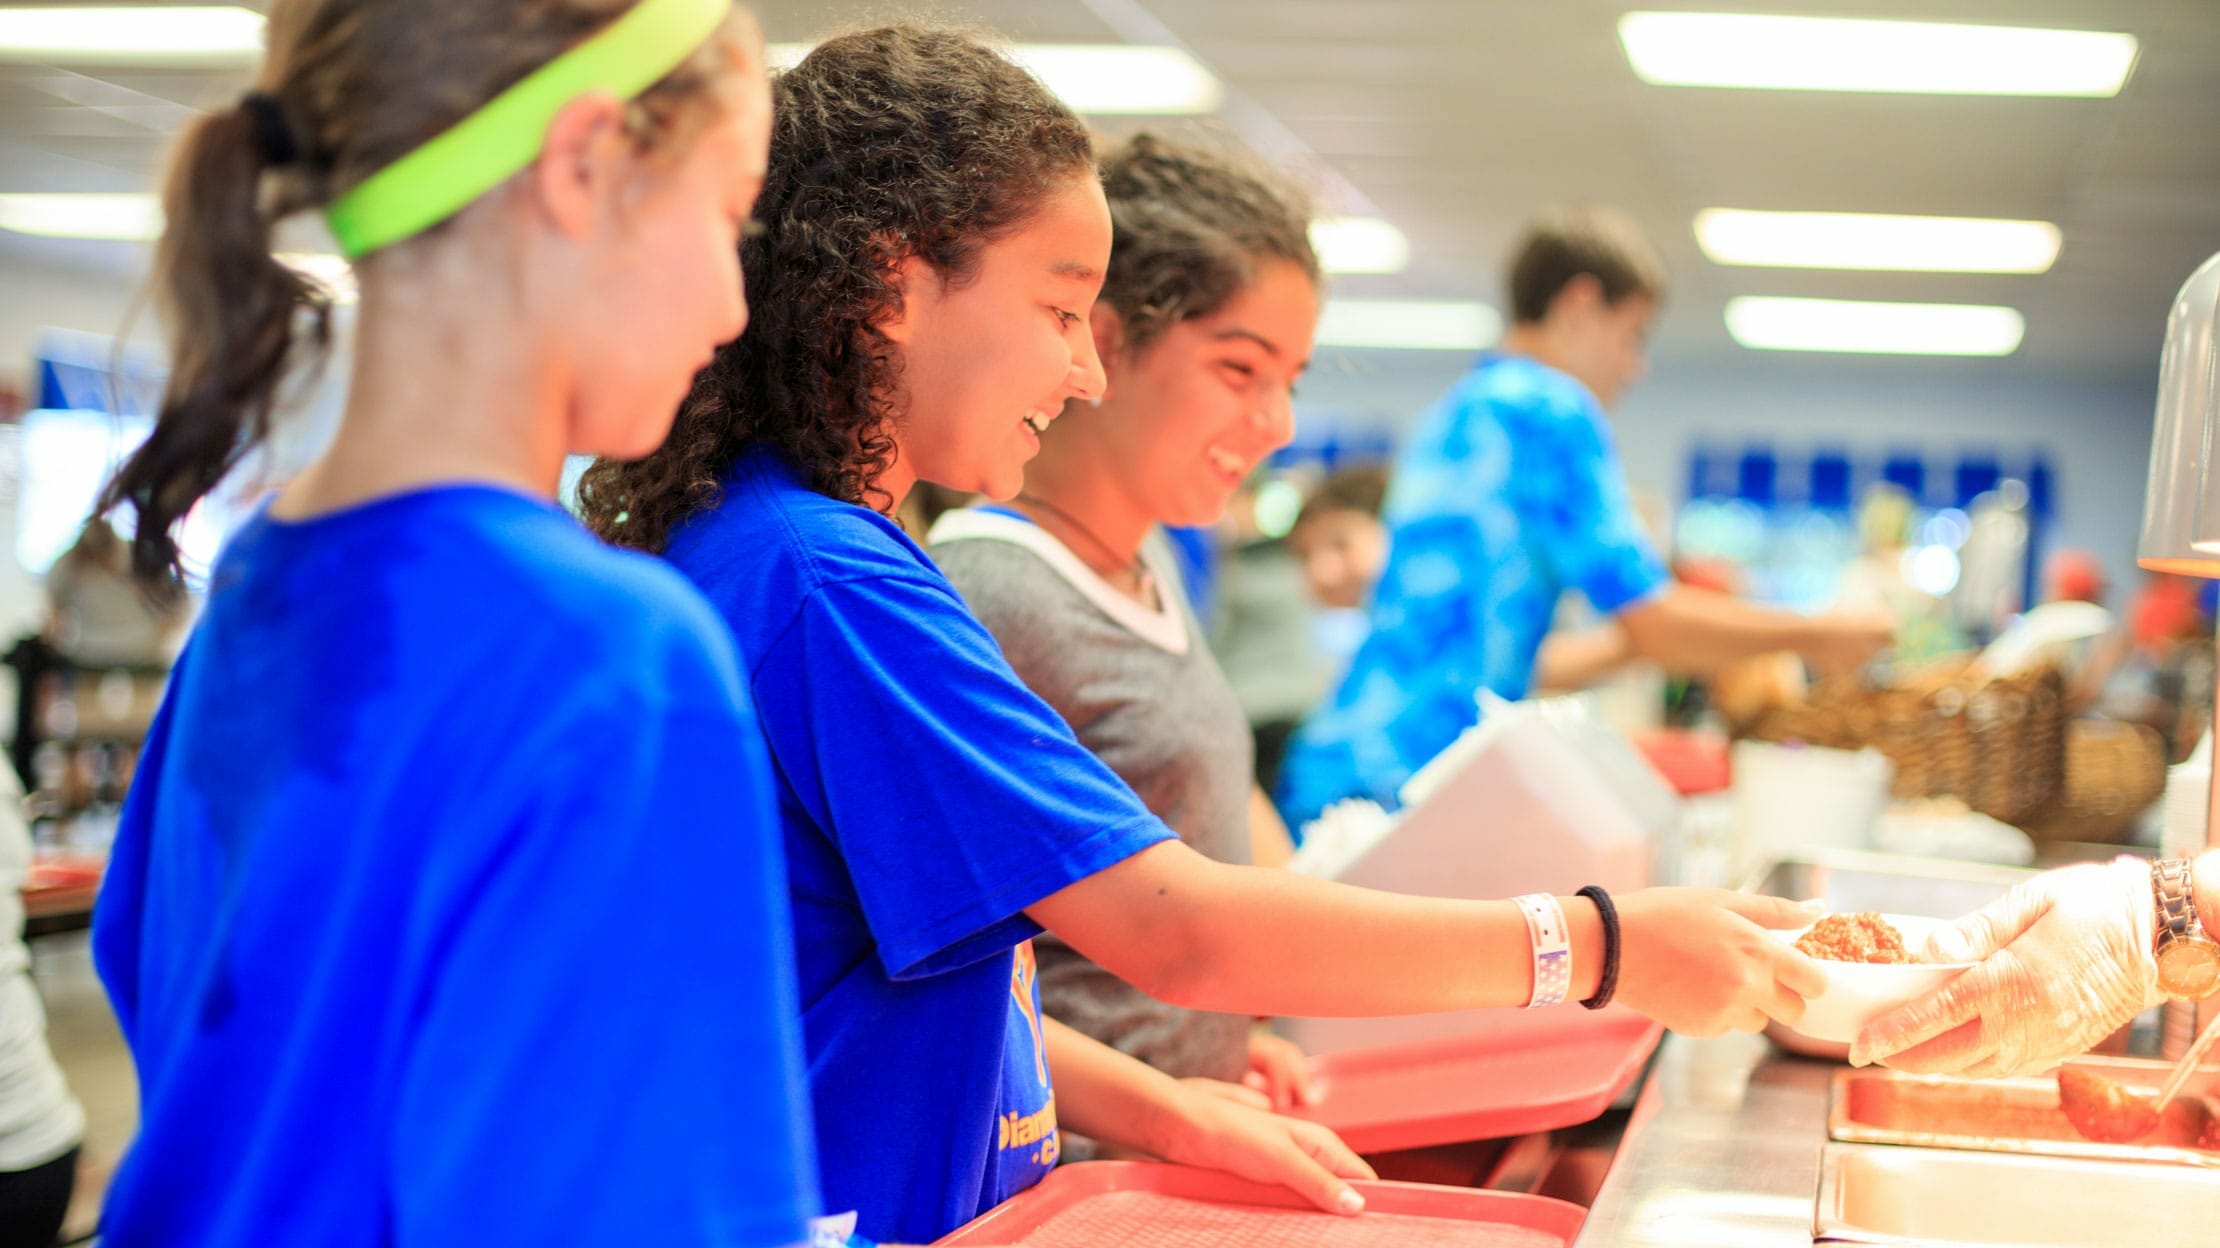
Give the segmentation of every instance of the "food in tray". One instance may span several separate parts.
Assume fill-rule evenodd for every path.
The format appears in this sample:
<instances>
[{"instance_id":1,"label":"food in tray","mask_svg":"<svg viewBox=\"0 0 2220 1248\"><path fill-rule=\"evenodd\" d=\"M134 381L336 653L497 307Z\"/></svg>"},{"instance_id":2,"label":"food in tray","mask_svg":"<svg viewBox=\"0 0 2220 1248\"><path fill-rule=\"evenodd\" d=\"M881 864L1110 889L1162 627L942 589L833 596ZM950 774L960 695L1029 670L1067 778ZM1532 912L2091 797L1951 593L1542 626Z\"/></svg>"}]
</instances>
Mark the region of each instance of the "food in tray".
<instances>
[{"instance_id":1,"label":"food in tray","mask_svg":"<svg viewBox=\"0 0 2220 1248\"><path fill-rule=\"evenodd\" d=\"M2129 1143L2155 1132L2160 1121L2154 1093L2130 1088L2111 1079L2074 1066L2062 1066L2057 1073L2061 1111L2084 1138L2107 1143Z\"/></svg>"},{"instance_id":2,"label":"food in tray","mask_svg":"<svg viewBox=\"0 0 2220 1248\"><path fill-rule=\"evenodd\" d=\"M1797 949L1813 957L1831 961L1876 964L1903 964L1915 961L1906 948L1901 933L1877 912L1859 912L1829 915L1817 921L1795 943Z\"/></svg>"},{"instance_id":3,"label":"food in tray","mask_svg":"<svg viewBox=\"0 0 2220 1248\"><path fill-rule=\"evenodd\" d=\"M2180 1094L2153 1123L2152 1129L2130 1140L2098 1139L2070 1119L2055 1080L1977 1080L1943 1076L1908 1076L1870 1069L1838 1078L1836 1114L1829 1130L1835 1139L1872 1143L1925 1143L1939 1137L1950 1147L2002 1147L2007 1151L2060 1152L2048 1144L2069 1146L2089 1142L2220 1153L2220 1109L2206 1095ZM2155 1100L2155 1094L2136 1085L2103 1078L2099 1067L2099 1083L2129 1087L2144 1102ZM2106 1124L2098 1129L2133 1130L2135 1125Z\"/></svg>"},{"instance_id":4,"label":"food in tray","mask_svg":"<svg viewBox=\"0 0 2220 1248\"><path fill-rule=\"evenodd\" d=\"M2156 1091L2130 1086L2074 1066L2063 1066L2057 1073L2061 1111L2081 1137L2101 1143L2145 1143L2220 1152L2220 1116L2204 1097L2180 1095L2161 1112L2155 1111Z\"/></svg>"}]
</instances>

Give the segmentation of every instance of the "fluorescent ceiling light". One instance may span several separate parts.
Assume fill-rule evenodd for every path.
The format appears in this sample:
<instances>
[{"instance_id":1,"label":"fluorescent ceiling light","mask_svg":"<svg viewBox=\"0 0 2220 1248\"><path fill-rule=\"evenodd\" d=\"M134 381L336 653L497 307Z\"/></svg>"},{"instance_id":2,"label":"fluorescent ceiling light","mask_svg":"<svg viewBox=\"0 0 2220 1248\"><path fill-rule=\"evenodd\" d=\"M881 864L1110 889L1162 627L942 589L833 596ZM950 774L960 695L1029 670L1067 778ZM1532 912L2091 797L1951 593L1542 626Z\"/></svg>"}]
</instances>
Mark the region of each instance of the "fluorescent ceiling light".
<instances>
[{"instance_id":1,"label":"fluorescent ceiling light","mask_svg":"<svg viewBox=\"0 0 2220 1248\"><path fill-rule=\"evenodd\" d=\"M1013 57L1039 76L1067 105L1080 113L1098 114L1180 115L1213 113L1223 101L1224 89L1214 74L1182 49L1170 46L1045 44L1016 46Z\"/></svg>"},{"instance_id":2,"label":"fluorescent ceiling light","mask_svg":"<svg viewBox=\"0 0 2220 1248\"><path fill-rule=\"evenodd\" d=\"M1389 274L1401 272L1408 264L1411 249L1407 238L1397 227L1384 219L1367 217L1329 218L1314 219L1309 228L1309 239L1324 272L1331 274Z\"/></svg>"},{"instance_id":3,"label":"fluorescent ceiling light","mask_svg":"<svg viewBox=\"0 0 2220 1248\"><path fill-rule=\"evenodd\" d=\"M2014 308L1995 306L1851 301L1800 298L1740 297L1729 300L1725 310L1726 327L1739 344L1753 349L1925 355L2004 356L2018 349L2024 333L2024 317Z\"/></svg>"},{"instance_id":4,"label":"fluorescent ceiling light","mask_svg":"<svg viewBox=\"0 0 2220 1248\"><path fill-rule=\"evenodd\" d=\"M1830 269L2034 274L2048 271L2060 251L2061 233L2053 223L2037 221L1822 212L1781 212L1712 208L1698 212L1693 226L1702 250L1716 263L1736 265Z\"/></svg>"},{"instance_id":5,"label":"fluorescent ceiling light","mask_svg":"<svg viewBox=\"0 0 2220 1248\"><path fill-rule=\"evenodd\" d=\"M141 241L159 237L164 221L157 198L150 194L67 193L0 193L0 229L26 234L60 238Z\"/></svg>"},{"instance_id":6,"label":"fluorescent ceiling light","mask_svg":"<svg viewBox=\"0 0 2220 1248\"><path fill-rule=\"evenodd\" d=\"M1674 12L1630 12L1620 19L1619 34L1631 67L1643 81L1660 85L1774 89L2106 98L2117 95L2136 61L2137 39L2121 33L1916 22Z\"/></svg>"},{"instance_id":7,"label":"fluorescent ceiling light","mask_svg":"<svg viewBox=\"0 0 2220 1248\"><path fill-rule=\"evenodd\" d=\"M1336 299L1326 303L1316 335L1316 345L1351 348L1418 349L1476 351L1494 343L1501 332L1501 315L1494 309L1478 302L1439 300Z\"/></svg>"},{"instance_id":8,"label":"fluorescent ceiling light","mask_svg":"<svg viewBox=\"0 0 2220 1248\"><path fill-rule=\"evenodd\" d=\"M1007 48L1012 58L1038 76L1066 105L1077 112L1096 115L1188 115L1213 113L1224 100L1224 87L1213 73L1183 49L1169 46L1117 44L1021 44ZM767 47L767 60L774 68L787 69L801 62L813 45L806 43L776 43Z\"/></svg>"},{"instance_id":9,"label":"fluorescent ceiling light","mask_svg":"<svg viewBox=\"0 0 2220 1248\"><path fill-rule=\"evenodd\" d=\"M0 7L0 60L48 63L253 64L264 50L264 16L241 6L135 5L60 5L29 7Z\"/></svg>"}]
</instances>

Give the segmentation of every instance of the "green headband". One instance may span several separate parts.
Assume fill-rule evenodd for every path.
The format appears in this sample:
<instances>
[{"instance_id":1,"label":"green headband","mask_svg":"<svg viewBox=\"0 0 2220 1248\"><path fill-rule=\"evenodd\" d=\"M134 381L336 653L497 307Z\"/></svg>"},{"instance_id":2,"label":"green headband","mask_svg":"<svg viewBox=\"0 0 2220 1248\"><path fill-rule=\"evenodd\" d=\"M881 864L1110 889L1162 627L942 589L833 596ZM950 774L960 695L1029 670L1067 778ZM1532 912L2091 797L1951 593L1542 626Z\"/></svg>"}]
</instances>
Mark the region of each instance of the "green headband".
<instances>
[{"instance_id":1,"label":"green headband","mask_svg":"<svg viewBox=\"0 0 2220 1248\"><path fill-rule=\"evenodd\" d=\"M728 17L733 0L642 0L606 27L543 66L447 130L365 179L326 209L327 222L342 251L352 260L414 236L450 217L528 165L539 156L549 125L560 109L587 92L606 90L625 100L633 99L682 63Z\"/></svg>"}]
</instances>

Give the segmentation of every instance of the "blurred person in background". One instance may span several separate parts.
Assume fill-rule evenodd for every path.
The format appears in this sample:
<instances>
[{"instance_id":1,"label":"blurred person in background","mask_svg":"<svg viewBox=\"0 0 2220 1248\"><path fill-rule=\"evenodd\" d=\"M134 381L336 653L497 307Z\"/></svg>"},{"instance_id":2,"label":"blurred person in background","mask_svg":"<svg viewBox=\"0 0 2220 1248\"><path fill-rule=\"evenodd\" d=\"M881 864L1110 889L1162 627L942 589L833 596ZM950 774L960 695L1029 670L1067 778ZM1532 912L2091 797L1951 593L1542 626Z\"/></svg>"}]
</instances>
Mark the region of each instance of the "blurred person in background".
<instances>
[{"instance_id":1,"label":"blurred person in background","mask_svg":"<svg viewBox=\"0 0 2220 1248\"><path fill-rule=\"evenodd\" d=\"M150 586L133 578L129 548L105 517L89 519L76 542L55 561L45 578L49 609L46 638L62 656L83 664L131 666L166 666L172 659L190 619L190 603L181 580L171 578Z\"/></svg>"},{"instance_id":2,"label":"blurred person in background","mask_svg":"<svg viewBox=\"0 0 2220 1248\"><path fill-rule=\"evenodd\" d=\"M33 862L33 840L22 813L22 792L11 769L0 769L0 1248L48 1248L58 1236L73 1195L86 1116L66 1084L48 1042L44 1006L33 977L31 955L23 936L25 915L21 889Z\"/></svg>"},{"instance_id":3,"label":"blurred person in background","mask_svg":"<svg viewBox=\"0 0 2220 1248\"><path fill-rule=\"evenodd\" d=\"M1287 537L1289 547L1302 566L1307 590L1315 604L1330 610L1361 610L1370 600L1374 586L1387 563L1388 533L1380 517L1390 480L1386 465L1368 464L1338 470L1312 489Z\"/></svg>"},{"instance_id":4,"label":"blurred person in background","mask_svg":"<svg viewBox=\"0 0 2220 1248\"><path fill-rule=\"evenodd\" d=\"M1790 649L1824 670L1852 670L1888 641L1889 621L1878 615L1797 616L1671 583L1633 508L1604 415L1643 374L1648 337L1666 286L1662 263L1634 225L1617 212L1592 208L1553 213L1530 226L1510 267L1511 330L1420 423L1398 459L1384 513L1390 537L1389 560L1370 607L1370 631L1333 694L1295 733L1278 791L1283 813L1297 828L1333 801L1356 795L1393 807L1404 781L1475 722L1479 689L1516 699L1530 691L1541 647L1565 591L1576 590L1621 626L1633 653L1672 669L1702 672L1750 655Z\"/></svg>"},{"instance_id":5,"label":"blurred person in background","mask_svg":"<svg viewBox=\"0 0 2220 1248\"><path fill-rule=\"evenodd\" d=\"M1312 633L1335 666L1336 677L1346 669L1368 631L1365 609L1387 564L1389 536L1381 514L1390 479L1386 465L1364 465L1334 473L1313 490L1287 539L1303 566L1307 590L1321 611ZM1599 624L1569 623L1554 627L1545 637L1536 657L1533 689L1542 692L1570 692L1585 689L1621 669L1635 657L1622 626L1610 621Z\"/></svg>"}]
</instances>

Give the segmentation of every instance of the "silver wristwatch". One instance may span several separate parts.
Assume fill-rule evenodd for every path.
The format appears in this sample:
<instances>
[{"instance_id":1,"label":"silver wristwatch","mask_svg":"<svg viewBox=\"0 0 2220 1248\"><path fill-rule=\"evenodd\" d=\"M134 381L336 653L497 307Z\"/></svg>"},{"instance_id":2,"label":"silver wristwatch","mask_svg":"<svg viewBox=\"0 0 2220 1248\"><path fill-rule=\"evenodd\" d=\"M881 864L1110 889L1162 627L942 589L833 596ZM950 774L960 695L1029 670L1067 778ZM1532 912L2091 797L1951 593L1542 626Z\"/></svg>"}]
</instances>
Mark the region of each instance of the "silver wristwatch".
<instances>
[{"instance_id":1,"label":"silver wristwatch","mask_svg":"<svg viewBox=\"0 0 2220 1248\"><path fill-rule=\"evenodd\" d=\"M2168 997L2180 1000L2198 1000L2220 991L2220 944L2205 932L2195 907L2192 865L2186 858L2156 861L2152 869L2152 884L2156 909L2157 929L2153 950L2159 987Z\"/></svg>"}]
</instances>

